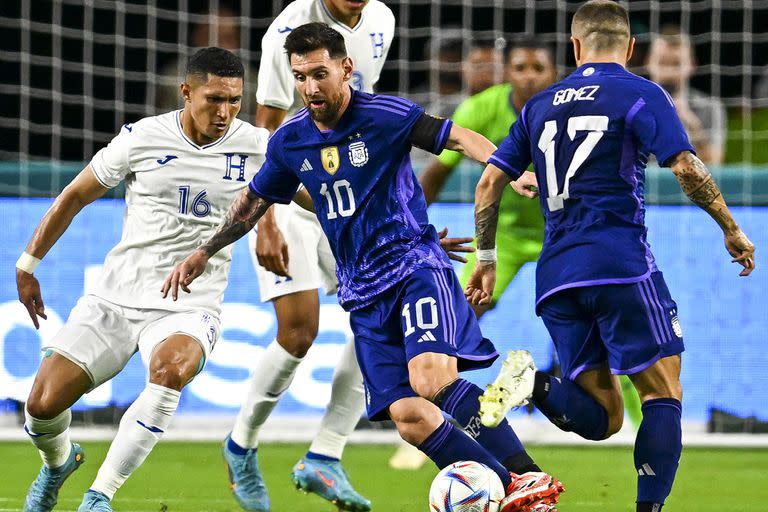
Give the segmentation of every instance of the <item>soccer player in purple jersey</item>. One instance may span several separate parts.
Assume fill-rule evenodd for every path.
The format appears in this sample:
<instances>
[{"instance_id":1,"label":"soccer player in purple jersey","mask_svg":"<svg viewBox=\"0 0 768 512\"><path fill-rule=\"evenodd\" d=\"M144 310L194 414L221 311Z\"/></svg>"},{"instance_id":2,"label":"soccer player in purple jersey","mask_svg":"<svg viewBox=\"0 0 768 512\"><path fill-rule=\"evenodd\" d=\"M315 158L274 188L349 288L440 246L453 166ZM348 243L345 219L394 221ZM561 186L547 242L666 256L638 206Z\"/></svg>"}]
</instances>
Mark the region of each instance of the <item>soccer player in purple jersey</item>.
<instances>
[{"instance_id":1,"label":"soccer player in purple jersey","mask_svg":"<svg viewBox=\"0 0 768 512\"><path fill-rule=\"evenodd\" d=\"M681 453L681 412L680 355L684 349L676 308L648 245L644 223L644 171L649 154L654 153L659 163L671 167L684 191L694 203L709 213L724 231L726 249L746 277L754 267L754 247L737 225L710 173L695 154L669 96L659 86L624 69L633 49L627 10L611 0L591 0L579 8L572 21L572 39L578 68L573 74L530 99L510 133L490 159L476 190L476 219L478 262L465 292L472 304L490 302L496 274L494 248L500 196L509 181L537 183L547 229L536 275L536 307L554 341L563 372L562 381L536 371L528 351L511 351L499 377L481 398L481 420L489 427L502 420L509 409L531 401L557 426L592 440L604 439L619 431L623 418L622 395L616 374L628 374L642 401L643 419L636 438L634 457L638 475L637 512L659 512L671 490ZM536 174L524 172L532 161Z\"/></svg>"},{"instance_id":2,"label":"soccer player in purple jersey","mask_svg":"<svg viewBox=\"0 0 768 512\"><path fill-rule=\"evenodd\" d=\"M302 184L310 196L337 263L340 303L350 314L358 361L364 378L368 415L371 420L392 419L404 439L420 449L441 468L460 460L474 460L485 464L498 474L507 489L502 511L550 511L563 486L535 464L506 420L497 428L486 428L480 424L478 399L483 390L460 377L458 371L487 367L498 357L492 343L483 336L434 228L428 221L424 196L412 169L409 154L413 144L437 154L447 146L481 162L490 157L495 147L485 138L448 121L427 115L421 107L403 98L354 91L347 85L354 72L341 35L323 23L310 23L295 28L284 43L298 90L307 107L277 130L270 139L266 161L247 190L234 203L217 233L172 270L162 290L176 299L179 287L188 293L190 283L204 272L211 256L247 233L273 203L288 203ZM463 427L466 435L443 417L444 411Z\"/></svg>"}]
</instances>

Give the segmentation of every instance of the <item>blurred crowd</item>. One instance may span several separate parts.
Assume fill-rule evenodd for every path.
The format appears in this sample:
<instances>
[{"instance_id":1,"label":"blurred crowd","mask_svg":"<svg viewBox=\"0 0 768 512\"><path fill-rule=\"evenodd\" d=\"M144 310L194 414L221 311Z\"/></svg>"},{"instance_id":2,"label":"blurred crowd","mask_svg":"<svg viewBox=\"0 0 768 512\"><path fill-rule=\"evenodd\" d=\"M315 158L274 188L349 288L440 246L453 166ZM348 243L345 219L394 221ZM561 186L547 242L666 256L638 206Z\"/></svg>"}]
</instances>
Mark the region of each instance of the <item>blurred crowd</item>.
<instances>
[{"instance_id":1,"label":"blurred crowd","mask_svg":"<svg viewBox=\"0 0 768 512\"><path fill-rule=\"evenodd\" d=\"M669 94L674 102L691 140L703 161L715 165L727 162L741 162L768 163L768 121L768 68L754 87L754 99L741 107L727 110L721 99L692 87L689 80L697 73L699 64L691 38L677 26L666 25L650 37L650 44L642 46L630 63L634 71L660 84ZM515 46L515 38L490 40L468 38L460 29L443 29L429 41L424 53L430 56L430 68L427 81L412 88L410 92L414 100L421 102L430 113L450 117L462 101L495 85L509 83L518 88L529 78L522 77L516 84L509 50ZM208 13L207 23L197 23L189 33L189 44L194 48L213 45L236 51L241 47L240 29L236 13L225 7ZM180 107L179 85L185 61L182 56L166 65L157 83L154 102L159 112ZM245 89L251 93L244 101L241 117L252 121L254 116L257 69L250 69ZM569 71L560 69L561 76Z\"/></svg>"}]
</instances>

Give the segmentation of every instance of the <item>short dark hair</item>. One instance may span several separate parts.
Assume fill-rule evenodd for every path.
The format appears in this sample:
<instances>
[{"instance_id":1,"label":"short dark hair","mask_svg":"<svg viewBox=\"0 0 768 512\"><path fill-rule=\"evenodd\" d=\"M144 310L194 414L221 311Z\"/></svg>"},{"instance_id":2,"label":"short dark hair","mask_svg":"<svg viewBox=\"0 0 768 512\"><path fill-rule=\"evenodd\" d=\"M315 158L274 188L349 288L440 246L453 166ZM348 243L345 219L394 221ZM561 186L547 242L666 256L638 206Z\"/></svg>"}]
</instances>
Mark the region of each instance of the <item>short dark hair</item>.
<instances>
[{"instance_id":1,"label":"short dark hair","mask_svg":"<svg viewBox=\"0 0 768 512\"><path fill-rule=\"evenodd\" d=\"M200 78L206 82L209 74L221 77L230 77L243 78L245 73L243 64L240 58L236 55L228 50L216 47L208 47L199 50L188 58L186 70L186 76L194 76Z\"/></svg>"},{"instance_id":2,"label":"short dark hair","mask_svg":"<svg viewBox=\"0 0 768 512\"><path fill-rule=\"evenodd\" d=\"M545 51L552 64L555 65L554 51L551 45L539 39L532 36L520 36L522 37L513 38L510 42L506 49L506 60L508 61L513 50L518 50L522 49L527 50L541 50Z\"/></svg>"},{"instance_id":3,"label":"short dark hair","mask_svg":"<svg viewBox=\"0 0 768 512\"><path fill-rule=\"evenodd\" d=\"M334 59L346 57L347 52L343 36L337 31L325 23L317 22L312 22L297 27L290 32L286 38L284 45L289 60L292 54L303 55L319 49L326 49L330 57Z\"/></svg>"},{"instance_id":4,"label":"short dark hair","mask_svg":"<svg viewBox=\"0 0 768 512\"><path fill-rule=\"evenodd\" d=\"M618 3L612 0L589 0L576 11L572 21L572 34L581 38L594 49L599 51L615 48L628 42L630 37L630 27L628 13L626 9Z\"/></svg>"}]
</instances>

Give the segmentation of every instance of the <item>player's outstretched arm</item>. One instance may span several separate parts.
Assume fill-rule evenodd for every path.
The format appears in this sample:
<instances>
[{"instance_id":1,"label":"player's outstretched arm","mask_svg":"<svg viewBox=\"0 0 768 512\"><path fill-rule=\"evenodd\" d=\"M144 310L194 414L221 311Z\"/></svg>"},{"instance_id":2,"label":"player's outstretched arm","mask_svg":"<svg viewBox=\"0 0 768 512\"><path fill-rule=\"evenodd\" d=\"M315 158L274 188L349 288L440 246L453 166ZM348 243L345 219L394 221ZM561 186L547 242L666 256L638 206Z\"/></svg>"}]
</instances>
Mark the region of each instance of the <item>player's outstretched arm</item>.
<instances>
[{"instance_id":1,"label":"player's outstretched arm","mask_svg":"<svg viewBox=\"0 0 768 512\"><path fill-rule=\"evenodd\" d=\"M488 304L491 300L495 283L496 271L496 262L495 243L499 212L499 207L502 194L510 180L509 176L493 164L488 164L481 177L476 189L475 200L475 219L477 250L477 259L474 270L468 282L465 294L470 303L476 305Z\"/></svg>"},{"instance_id":2,"label":"player's outstretched arm","mask_svg":"<svg viewBox=\"0 0 768 512\"><path fill-rule=\"evenodd\" d=\"M38 280L33 275L34 269L40 261L47 253L66 230L77 213L85 206L105 194L108 189L97 180L89 165L79 173L71 183L67 185L45 214L35 230L33 235L17 265L16 272L17 288L20 302L24 304L36 328L40 328L37 316L46 319L42 297Z\"/></svg>"},{"instance_id":3,"label":"player's outstretched arm","mask_svg":"<svg viewBox=\"0 0 768 512\"><path fill-rule=\"evenodd\" d=\"M741 230L730 212L719 188L703 162L695 155L688 151L684 151L672 158L671 167L682 189L690 199L694 203L706 211L720 226L725 236L725 246L732 258L732 262L739 263L743 268L739 275L748 276L755 267L755 261L754 257L755 247Z\"/></svg>"},{"instance_id":4,"label":"player's outstretched arm","mask_svg":"<svg viewBox=\"0 0 768 512\"><path fill-rule=\"evenodd\" d=\"M492 142L482 135L471 130L459 126L454 123L445 146L448 149L458 151L471 158L481 163L486 163L497 148Z\"/></svg>"},{"instance_id":5,"label":"player's outstretched arm","mask_svg":"<svg viewBox=\"0 0 768 512\"><path fill-rule=\"evenodd\" d=\"M173 299L177 300L179 286L186 292L190 293L189 285L203 273L210 257L226 246L234 242L249 232L255 226L259 219L272 204L272 203L252 193L248 187L239 194L230 207L223 221L214 235L180 263L176 265L166 279L161 291L165 299L170 291Z\"/></svg>"}]
</instances>

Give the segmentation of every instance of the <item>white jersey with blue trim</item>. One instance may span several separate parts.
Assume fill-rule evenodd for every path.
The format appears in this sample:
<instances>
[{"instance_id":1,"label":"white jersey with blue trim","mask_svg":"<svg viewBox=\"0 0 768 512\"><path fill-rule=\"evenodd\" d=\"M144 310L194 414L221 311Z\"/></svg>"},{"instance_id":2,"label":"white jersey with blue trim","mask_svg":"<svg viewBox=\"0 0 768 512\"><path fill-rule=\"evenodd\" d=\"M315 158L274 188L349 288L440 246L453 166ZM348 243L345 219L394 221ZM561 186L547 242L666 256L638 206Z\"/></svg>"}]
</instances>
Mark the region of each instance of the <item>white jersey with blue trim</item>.
<instances>
[{"instance_id":1,"label":"white jersey with blue trim","mask_svg":"<svg viewBox=\"0 0 768 512\"><path fill-rule=\"evenodd\" d=\"M275 19L269 27L262 40L262 53L256 97L259 104L286 110L297 110L294 105L302 106L300 100L296 100L294 79L287 56L283 47L287 36L295 27L312 22L324 22L343 35L348 53L354 64L354 72L349 84L356 90L372 93L380 75L394 36L395 26L395 19L391 10L381 0L372 0L364 7L360 19L355 27L351 28L334 18L323 0L296 0L287 6Z\"/></svg>"},{"instance_id":2,"label":"white jersey with blue trim","mask_svg":"<svg viewBox=\"0 0 768 512\"><path fill-rule=\"evenodd\" d=\"M212 257L204 273L194 283L194 294L180 293L177 302L162 298L160 291L165 278L173 267L215 232L236 195L252 178L264 161L268 137L268 131L235 118L222 138L203 146L197 145L184 134L181 124L181 111L175 111L124 125L118 135L105 147L96 153L89 164L95 176L105 187L114 187L124 180L126 191L126 206L121 241L107 254L100 277L91 293L116 304L136 308L175 310L204 309L218 313L226 286L232 246L227 247Z\"/></svg>"}]
</instances>

